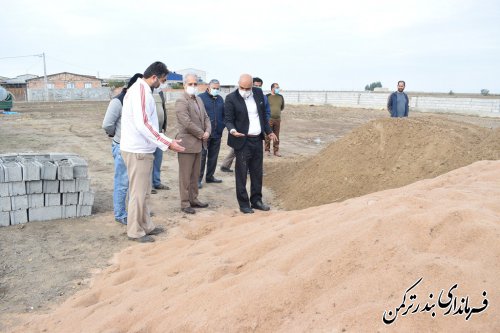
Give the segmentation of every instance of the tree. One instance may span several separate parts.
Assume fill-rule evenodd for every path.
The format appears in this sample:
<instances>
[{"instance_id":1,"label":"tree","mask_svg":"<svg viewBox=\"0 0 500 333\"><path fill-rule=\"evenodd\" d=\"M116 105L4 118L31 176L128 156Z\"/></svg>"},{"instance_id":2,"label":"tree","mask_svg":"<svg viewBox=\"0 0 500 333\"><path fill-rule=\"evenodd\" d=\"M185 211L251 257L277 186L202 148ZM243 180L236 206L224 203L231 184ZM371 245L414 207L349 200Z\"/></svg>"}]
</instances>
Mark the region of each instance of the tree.
<instances>
[{"instance_id":1,"label":"tree","mask_svg":"<svg viewBox=\"0 0 500 333\"><path fill-rule=\"evenodd\" d=\"M374 91L374 88L381 87L382 87L382 85L380 81L377 81L365 86L365 90L368 91L368 90L370 91Z\"/></svg>"},{"instance_id":2,"label":"tree","mask_svg":"<svg viewBox=\"0 0 500 333\"><path fill-rule=\"evenodd\" d=\"M481 92L482 95L485 96L489 95L489 90L487 89L482 89Z\"/></svg>"},{"instance_id":3,"label":"tree","mask_svg":"<svg viewBox=\"0 0 500 333\"><path fill-rule=\"evenodd\" d=\"M454 93L451 89L448 94L450 95L454 95Z\"/></svg>"}]
</instances>

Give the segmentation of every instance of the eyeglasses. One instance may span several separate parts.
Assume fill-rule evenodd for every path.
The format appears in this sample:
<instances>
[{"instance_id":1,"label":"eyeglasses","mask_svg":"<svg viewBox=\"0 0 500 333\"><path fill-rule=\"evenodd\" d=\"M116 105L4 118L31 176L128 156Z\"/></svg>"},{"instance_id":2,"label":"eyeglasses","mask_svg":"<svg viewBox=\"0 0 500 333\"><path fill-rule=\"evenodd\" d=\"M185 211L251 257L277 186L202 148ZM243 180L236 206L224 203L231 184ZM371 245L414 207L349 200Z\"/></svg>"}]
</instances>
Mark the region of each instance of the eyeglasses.
<instances>
[{"instance_id":1,"label":"eyeglasses","mask_svg":"<svg viewBox=\"0 0 500 333\"><path fill-rule=\"evenodd\" d=\"M241 86L239 86L239 89L245 91L250 91L252 88L253 87L245 88Z\"/></svg>"}]
</instances>

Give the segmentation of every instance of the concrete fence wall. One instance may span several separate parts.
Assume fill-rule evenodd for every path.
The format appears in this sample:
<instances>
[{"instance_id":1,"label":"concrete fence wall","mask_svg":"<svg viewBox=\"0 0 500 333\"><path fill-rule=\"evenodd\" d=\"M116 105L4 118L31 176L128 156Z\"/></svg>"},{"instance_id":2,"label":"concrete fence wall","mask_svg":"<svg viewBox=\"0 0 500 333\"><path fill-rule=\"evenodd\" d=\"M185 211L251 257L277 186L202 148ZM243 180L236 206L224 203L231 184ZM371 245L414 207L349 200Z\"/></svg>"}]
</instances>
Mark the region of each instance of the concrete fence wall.
<instances>
[{"instance_id":1,"label":"concrete fence wall","mask_svg":"<svg viewBox=\"0 0 500 333\"><path fill-rule=\"evenodd\" d=\"M391 93L354 92L338 91L287 91L283 93L286 104L311 105L329 105L341 107L385 109L387 105L387 99ZM410 110L424 112L435 112L458 113L470 114L495 117L500 117L500 99L449 97L414 96L410 98ZM183 92L166 92L167 102L174 102ZM228 94L220 93L224 98Z\"/></svg>"},{"instance_id":2,"label":"concrete fence wall","mask_svg":"<svg viewBox=\"0 0 500 333\"><path fill-rule=\"evenodd\" d=\"M48 89L49 101L71 101L86 100L103 101L108 100L112 97L111 94L111 89L108 87L102 87L98 88L69 89ZM28 101L31 102L45 101L45 89L27 89L27 93Z\"/></svg>"}]
</instances>

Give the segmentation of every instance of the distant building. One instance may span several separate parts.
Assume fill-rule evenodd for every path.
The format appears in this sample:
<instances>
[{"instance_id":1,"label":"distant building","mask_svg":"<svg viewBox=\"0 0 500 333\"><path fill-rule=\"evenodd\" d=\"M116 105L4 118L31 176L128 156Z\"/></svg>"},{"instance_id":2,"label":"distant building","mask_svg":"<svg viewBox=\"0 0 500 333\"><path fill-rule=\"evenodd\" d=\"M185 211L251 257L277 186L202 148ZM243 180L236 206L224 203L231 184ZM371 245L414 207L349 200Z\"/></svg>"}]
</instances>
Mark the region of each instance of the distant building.
<instances>
[{"instance_id":1,"label":"distant building","mask_svg":"<svg viewBox=\"0 0 500 333\"><path fill-rule=\"evenodd\" d=\"M14 97L14 101L27 101L27 85L26 80L33 78L37 78L37 75L29 74L23 74L25 75L20 75L14 78L0 77L0 85L9 91Z\"/></svg>"},{"instance_id":2,"label":"distant building","mask_svg":"<svg viewBox=\"0 0 500 333\"><path fill-rule=\"evenodd\" d=\"M187 68L185 69L178 70L176 71L179 75L180 74L183 76L187 74L195 74L198 76L199 82L203 82L205 83L207 82L206 77L206 71L201 70L192 68Z\"/></svg>"},{"instance_id":3,"label":"distant building","mask_svg":"<svg viewBox=\"0 0 500 333\"><path fill-rule=\"evenodd\" d=\"M110 89L103 86L103 80L94 76L82 75L66 72L47 75L47 80L48 100L52 101L75 100L110 100ZM27 84L27 93L28 101L45 101L45 80L43 76L26 80Z\"/></svg>"}]
</instances>

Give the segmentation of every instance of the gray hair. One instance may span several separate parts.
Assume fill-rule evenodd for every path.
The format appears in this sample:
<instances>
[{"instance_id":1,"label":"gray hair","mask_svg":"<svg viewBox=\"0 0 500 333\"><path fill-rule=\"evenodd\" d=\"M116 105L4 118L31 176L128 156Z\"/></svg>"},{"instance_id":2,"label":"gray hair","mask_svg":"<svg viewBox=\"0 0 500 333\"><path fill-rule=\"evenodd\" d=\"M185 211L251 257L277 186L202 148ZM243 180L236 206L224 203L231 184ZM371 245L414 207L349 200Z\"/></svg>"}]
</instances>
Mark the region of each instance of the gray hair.
<instances>
[{"instance_id":1,"label":"gray hair","mask_svg":"<svg viewBox=\"0 0 500 333\"><path fill-rule=\"evenodd\" d=\"M188 82L187 81L188 77L193 77L197 80L195 81L198 81L198 76L196 74L192 73L189 73L185 75L184 74L183 81L184 84Z\"/></svg>"},{"instance_id":2,"label":"gray hair","mask_svg":"<svg viewBox=\"0 0 500 333\"><path fill-rule=\"evenodd\" d=\"M213 80L210 80L209 85L216 84L220 84L219 80L215 79L211 79Z\"/></svg>"}]
</instances>

